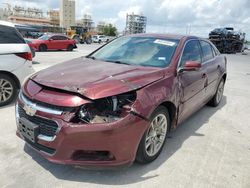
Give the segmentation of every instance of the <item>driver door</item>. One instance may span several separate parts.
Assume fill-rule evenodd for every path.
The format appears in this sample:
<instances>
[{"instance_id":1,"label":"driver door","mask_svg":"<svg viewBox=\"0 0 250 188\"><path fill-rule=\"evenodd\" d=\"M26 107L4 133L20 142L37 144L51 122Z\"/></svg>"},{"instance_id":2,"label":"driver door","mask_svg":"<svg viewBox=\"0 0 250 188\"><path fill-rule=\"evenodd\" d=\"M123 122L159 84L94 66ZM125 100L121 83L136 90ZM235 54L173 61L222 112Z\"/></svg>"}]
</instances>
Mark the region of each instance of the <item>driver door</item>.
<instances>
[{"instance_id":1,"label":"driver door","mask_svg":"<svg viewBox=\"0 0 250 188\"><path fill-rule=\"evenodd\" d=\"M58 49L58 37L57 36L53 36L49 39L48 44L48 49L49 49L53 50Z\"/></svg>"},{"instance_id":2,"label":"driver door","mask_svg":"<svg viewBox=\"0 0 250 188\"><path fill-rule=\"evenodd\" d=\"M207 79L205 67L201 66L201 68L195 70L179 71L178 73L180 102L179 115L179 121L182 121L188 117L202 106L205 100L206 95L205 94L205 87L207 83ZM202 59L201 50L200 44L198 40L190 40L185 45L179 66L178 70L183 70L182 68L187 61L194 61L200 63L202 63Z\"/></svg>"}]
</instances>

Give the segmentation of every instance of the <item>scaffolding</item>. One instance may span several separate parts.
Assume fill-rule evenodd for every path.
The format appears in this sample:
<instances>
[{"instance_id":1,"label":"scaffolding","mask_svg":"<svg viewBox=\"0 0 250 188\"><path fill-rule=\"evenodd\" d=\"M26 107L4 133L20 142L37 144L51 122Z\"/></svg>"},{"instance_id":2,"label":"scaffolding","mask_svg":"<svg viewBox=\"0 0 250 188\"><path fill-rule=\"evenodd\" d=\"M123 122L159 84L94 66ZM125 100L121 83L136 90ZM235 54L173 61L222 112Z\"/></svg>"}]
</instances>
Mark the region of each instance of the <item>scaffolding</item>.
<instances>
[{"instance_id":1,"label":"scaffolding","mask_svg":"<svg viewBox=\"0 0 250 188\"><path fill-rule=\"evenodd\" d=\"M126 27L125 32L126 34L130 34L145 33L146 31L146 29L147 17L146 17L142 15L137 15L133 13L131 14L127 14L126 21Z\"/></svg>"},{"instance_id":2,"label":"scaffolding","mask_svg":"<svg viewBox=\"0 0 250 188\"><path fill-rule=\"evenodd\" d=\"M60 21L59 10L50 10L47 12L47 16L48 15L51 22L51 25L55 26L59 26L60 25Z\"/></svg>"},{"instance_id":3,"label":"scaffolding","mask_svg":"<svg viewBox=\"0 0 250 188\"><path fill-rule=\"evenodd\" d=\"M90 31L94 29L94 23L92 19L92 16L87 14L85 14L81 20L77 21L77 26L79 26L87 29L87 31Z\"/></svg>"}]
</instances>

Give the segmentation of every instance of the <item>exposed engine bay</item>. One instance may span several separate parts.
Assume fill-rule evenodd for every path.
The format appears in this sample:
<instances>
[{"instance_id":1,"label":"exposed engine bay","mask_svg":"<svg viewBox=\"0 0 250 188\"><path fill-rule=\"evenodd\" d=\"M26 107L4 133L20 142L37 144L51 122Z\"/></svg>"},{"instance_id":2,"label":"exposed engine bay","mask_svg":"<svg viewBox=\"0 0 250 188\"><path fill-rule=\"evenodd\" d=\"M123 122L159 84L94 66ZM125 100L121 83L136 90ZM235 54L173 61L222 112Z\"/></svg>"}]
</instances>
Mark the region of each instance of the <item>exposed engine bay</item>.
<instances>
[{"instance_id":1,"label":"exposed engine bay","mask_svg":"<svg viewBox=\"0 0 250 188\"><path fill-rule=\"evenodd\" d=\"M127 93L115 96L105 98L96 100L91 103L81 106L74 121L80 123L78 122L91 123L110 123L116 121L125 116L130 112L131 108L131 106L136 99L136 92L129 92L131 93Z\"/></svg>"}]
</instances>

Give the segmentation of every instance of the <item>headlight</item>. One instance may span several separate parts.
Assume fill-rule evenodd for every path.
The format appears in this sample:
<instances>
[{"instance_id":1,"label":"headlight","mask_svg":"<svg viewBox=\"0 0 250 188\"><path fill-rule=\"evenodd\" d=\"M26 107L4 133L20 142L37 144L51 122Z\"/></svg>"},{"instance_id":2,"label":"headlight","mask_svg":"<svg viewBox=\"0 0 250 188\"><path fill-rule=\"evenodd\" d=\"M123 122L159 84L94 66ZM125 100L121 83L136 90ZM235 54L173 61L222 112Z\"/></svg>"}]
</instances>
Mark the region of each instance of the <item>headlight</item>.
<instances>
[{"instance_id":1,"label":"headlight","mask_svg":"<svg viewBox=\"0 0 250 188\"><path fill-rule=\"evenodd\" d=\"M76 116L75 121L79 122L88 123L110 123L116 121L125 116L129 113L132 105L136 99L136 92L129 92L131 93L127 93L115 96L99 99L91 103L81 106Z\"/></svg>"}]
</instances>

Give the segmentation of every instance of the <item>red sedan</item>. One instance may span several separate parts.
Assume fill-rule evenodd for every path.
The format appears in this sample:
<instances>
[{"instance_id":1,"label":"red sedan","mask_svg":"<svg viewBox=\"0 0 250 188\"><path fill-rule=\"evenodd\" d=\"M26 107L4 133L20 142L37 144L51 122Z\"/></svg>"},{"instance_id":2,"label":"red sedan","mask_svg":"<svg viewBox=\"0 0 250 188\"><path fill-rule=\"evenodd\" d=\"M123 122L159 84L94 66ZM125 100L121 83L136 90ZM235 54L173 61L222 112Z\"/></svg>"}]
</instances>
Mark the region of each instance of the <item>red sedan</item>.
<instances>
[{"instance_id":1,"label":"red sedan","mask_svg":"<svg viewBox=\"0 0 250 188\"><path fill-rule=\"evenodd\" d=\"M23 139L33 148L50 161L55 163L81 165L112 166L130 164L135 160L141 163L148 163L156 159L160 154L169 132L203 106L207 104L213 106L218 106L223 98L223 91L227 75L226 66L227 60L210 41L196 37L190 36L160 35L154 34L141 34L121 37L100 48L84 58L75 59L38 72L27 80L22 89L16 106L17 124L17 135Z\"/></svg>"},{"instance_id":2,"label":"red sedan","mask_svg":"<svg viewBox=\"0 0 250 188\"><path fill-rule=\"evenodd\" d=\"M40 51L55 50L64 50L73 51L73 49L77 48L75 40L69 39L67 36L55 34L45 34L39 38L32 41L32 44L30 44L36 51Z\"/></svg>"}]
</instances>

